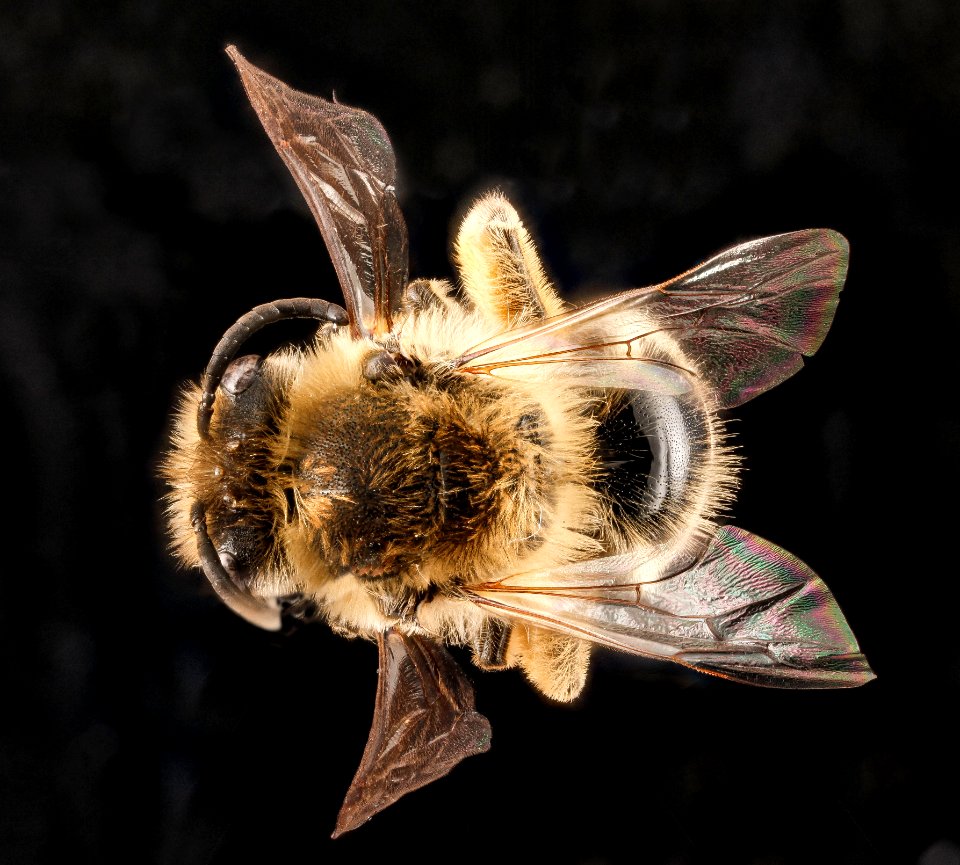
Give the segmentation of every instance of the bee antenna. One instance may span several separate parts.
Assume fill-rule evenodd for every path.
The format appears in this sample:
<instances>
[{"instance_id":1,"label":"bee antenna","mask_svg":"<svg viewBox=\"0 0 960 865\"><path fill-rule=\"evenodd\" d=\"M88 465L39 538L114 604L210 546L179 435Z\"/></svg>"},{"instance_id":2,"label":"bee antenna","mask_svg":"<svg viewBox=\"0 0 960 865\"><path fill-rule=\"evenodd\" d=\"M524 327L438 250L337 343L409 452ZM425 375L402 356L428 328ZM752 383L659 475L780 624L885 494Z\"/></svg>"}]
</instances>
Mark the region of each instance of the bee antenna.
<instances>
[{"instance_id":1,"label":"bee antenna","mask_svg":"<svg viewBox=\"0 0 960 865\"><path fill-rule=\"evenodd\" d=\"M252 309L235 322L225 333L215 348L203 376L203 391L198 407L197 428L201 438L208 438L216 390L229 363L249 337L267 325L286 319L297 318L309 318L340 325L349 324L349 316L344 308L320 299L300 298L290 298L263 304Z\"/></svg>"},{"instance_id":2,"label":"bee antenna","mask_svg":"<svg viewBox=\"0 0 960 865\"><path fill-rule=\"evenodd\" d=\"M198 553L200 558L202 569L211 586L223 602L233 611L249 622L267 630L279 630L281 626L280 606L265 599L257 598L248 592L242 590L231 577L207 532L206 517L203 505L196 501L191 510L190 519L197 536Z\"/></svg>"}]
</instances>

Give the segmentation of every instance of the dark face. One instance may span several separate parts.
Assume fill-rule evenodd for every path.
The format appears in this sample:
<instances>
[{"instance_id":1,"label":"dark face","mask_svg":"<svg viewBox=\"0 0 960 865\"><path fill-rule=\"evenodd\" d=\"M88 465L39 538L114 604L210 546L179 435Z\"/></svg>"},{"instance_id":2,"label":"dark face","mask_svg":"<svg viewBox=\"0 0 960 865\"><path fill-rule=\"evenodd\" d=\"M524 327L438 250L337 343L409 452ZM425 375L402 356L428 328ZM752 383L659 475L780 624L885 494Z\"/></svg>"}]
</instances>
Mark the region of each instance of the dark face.
<instances>
[{"instance_id":1,"label":"dark face","mask_svg":"<svg viewBox=\"0 0 960 865\"><path fill-rule=\"evenodd\" d=\"M204 441L202 458L209 465L203 487L198 490L198 501L206 515L210 538L222 559L230 563L231 577L240 585L244 584L269 557L275 546L274 534L277 524L283 519L278 500L273 496L274 472L270 442L275 432L277 415L281 407L276 388L264 373L261 358L250 355L235 359L227 368L217 393L217 410L208 439Z\"/></svg>"}]
</instances>

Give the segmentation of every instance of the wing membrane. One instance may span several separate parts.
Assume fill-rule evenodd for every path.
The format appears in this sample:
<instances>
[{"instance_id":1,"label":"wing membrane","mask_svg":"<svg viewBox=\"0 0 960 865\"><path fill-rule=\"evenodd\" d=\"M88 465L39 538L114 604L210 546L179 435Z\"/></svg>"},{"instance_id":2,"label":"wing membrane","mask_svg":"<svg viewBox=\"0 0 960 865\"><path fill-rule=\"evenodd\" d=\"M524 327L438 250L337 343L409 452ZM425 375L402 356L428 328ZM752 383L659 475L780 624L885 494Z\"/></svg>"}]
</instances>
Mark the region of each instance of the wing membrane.
<instances>
[{"instance_id":1,"label":"wing membrane","mask_svg":"<svg viewBox=\"0 0 960 865\"><path fill-rule=\"evenodd\" d=\"M408 257L406 226L395 195L396 169L395 156L387 134L378 120L367 112L296 91L251 64L232 45L226 50L236 65L249 98L271 140L301 190L319 226L341 284L354 336L388 333L407 281Z\"/></svg>"},{"instance_id":2,"label":"wing membrane","mask_svg":"<svg viewBox=\"0 0 960 865\"><path fill-rule=\"evenodd\" d=\"M530 621L627 652L674 661L710 673L750 684L790 688L854 687L875 678L832 594L816 574L797 558L765 540L736 527L719 528L694 566L661 578L640 555L626 554L570 565L550 571L515 575L500 581L467 587L472 600L499 615Z\"/></svg>"},{"instance_id":3,"label":"wing membrane","mask_svg":"<svg viewBox=\"0 0 960 865\"><path fill-rule=\"evenodd\" d=\"M373 724L361 762L341 809L333 838L353 829L403 796L445 775L459 762L469 756L487 751L490 743L490 725L485 717L474 710L474 689L455 661L441 645L425 638L407 636L391 629L378 637L380 668Z\"/></svg>"},{"instance_id":4,"label":"wing membrane","mask_svg":"<svg viewBox=\"0 0 960 865\"><path fill-rule=\"evenodd\" d=\"M620 293L536 325L507 332L474 348L460 359L460 366L468 371L509 376L513 368L564 363L564 374L581 377L589 386L635 388L676 395L689 391L693 371L675 367L652 353L650 336L667 331L694 361L698 373L712 388L722 409L736 406L782 382L801 367L803 355L812 355L821 344L832 321L846 275L848 252L847 240L832 230L812 229L759 239L730 248L667 283Z\"/></svg>"}]
</instances>

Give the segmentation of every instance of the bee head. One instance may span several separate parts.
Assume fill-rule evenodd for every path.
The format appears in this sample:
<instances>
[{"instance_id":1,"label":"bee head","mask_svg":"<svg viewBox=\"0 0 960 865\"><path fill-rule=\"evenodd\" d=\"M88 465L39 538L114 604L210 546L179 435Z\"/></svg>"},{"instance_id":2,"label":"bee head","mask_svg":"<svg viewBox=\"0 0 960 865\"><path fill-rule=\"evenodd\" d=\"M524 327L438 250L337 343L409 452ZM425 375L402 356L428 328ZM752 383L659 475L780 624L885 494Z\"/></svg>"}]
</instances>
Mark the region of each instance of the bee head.
<instances>
[{"instance_id":1,"label":"bee head","mask_svg":"<svg viewBox=\"0 0 960 865\"><path fill-rule=\"evenodd\" d=\"M182 409L173 451L167 455L162 471L172 490L168 496L171 529L183 560L200 565L212 587L229 607L252 623L272 631L280 628L280 608L277 595L288 569L276 536L286 512L283 484L279 480L274 444L283 403L283 370L265 364L260 356L248 355L234 359L236 352L248 337L268 323L290 318L313 318L337 327L349 322L345 310L326 301L297 298L258 306L236 322L223 336L208 362L195 412L195 432L190 429L187 405ZM194 538L192 550L185 524Z\"/></svg>"},{"instance_id":2,"label":"bee head","mask_svg":"<svg viewBox=\"0 0 960 865\"><path fill-rule=\"evenodd\" d=\"M264 370L263 358L249 354L232 361L225 370L217 392L210 427L197 448L197 463L190 519L195 533L200 564L212 587L233 610L260 627L275 630L280 627L279 605L273 596L260 597L253 589L271 570L282 569L282 553L275 541L277 527L284 519L282 500L278 497L273 440L276 434L277 417L282 402L272 376Z\"/></svg>"}]
</instances>

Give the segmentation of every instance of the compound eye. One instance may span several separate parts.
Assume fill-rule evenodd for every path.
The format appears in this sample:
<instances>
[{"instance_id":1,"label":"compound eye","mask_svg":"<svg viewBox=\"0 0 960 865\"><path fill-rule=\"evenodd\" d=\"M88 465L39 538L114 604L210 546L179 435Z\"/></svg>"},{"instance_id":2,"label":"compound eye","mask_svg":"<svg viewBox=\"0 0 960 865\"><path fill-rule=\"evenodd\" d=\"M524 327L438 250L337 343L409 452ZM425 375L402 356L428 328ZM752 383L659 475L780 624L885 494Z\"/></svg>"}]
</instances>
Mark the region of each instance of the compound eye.
<instances>
[{"instance_id":1,"label":"compound eye","mask_svg":"<svg viewBox=\"0 0 960 865\"><path fill-rule=\"evenodd\" d=\"M259 377L263 361L262 356L250 354L239 357L230 362L223 375L220 386L223 391L235 397L247 390Z\"/></svg>"}]
</instances>

